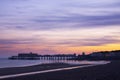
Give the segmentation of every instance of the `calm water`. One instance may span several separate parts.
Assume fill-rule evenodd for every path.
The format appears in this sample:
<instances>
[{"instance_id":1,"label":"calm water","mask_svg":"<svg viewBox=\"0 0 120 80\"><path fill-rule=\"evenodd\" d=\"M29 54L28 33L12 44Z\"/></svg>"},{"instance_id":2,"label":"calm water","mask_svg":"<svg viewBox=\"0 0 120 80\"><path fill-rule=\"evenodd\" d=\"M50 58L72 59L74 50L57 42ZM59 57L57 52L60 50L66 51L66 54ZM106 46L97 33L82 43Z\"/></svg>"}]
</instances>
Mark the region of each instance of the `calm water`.
<instances>
[{"instance_id":1,"label":"calm water","mask_svg":"<svg viewBox=\"0 0 120 80\"><path fill-rule=\"evenodd\" d=\"M12 60L4 59L0 59L0 68L13 67L15 67L28 66L42 64L52 63L56 63L60 62L72 64L74 65L79 64L104 64L109 62L103 61L75 61L61 60L57 61L59 60Z\"/></svg>"}]
</instances>

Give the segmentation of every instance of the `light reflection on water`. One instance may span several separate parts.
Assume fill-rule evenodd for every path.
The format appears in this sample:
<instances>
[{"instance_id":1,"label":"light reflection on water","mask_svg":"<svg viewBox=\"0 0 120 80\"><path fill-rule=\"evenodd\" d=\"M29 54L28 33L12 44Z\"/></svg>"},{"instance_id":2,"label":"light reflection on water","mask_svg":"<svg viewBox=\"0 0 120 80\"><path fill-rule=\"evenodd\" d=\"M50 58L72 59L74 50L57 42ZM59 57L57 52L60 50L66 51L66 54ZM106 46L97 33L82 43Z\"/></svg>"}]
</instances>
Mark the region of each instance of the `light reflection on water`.
<instances>
[{"instance_id":1,"label":"light reflection on water","mask_svg":"<svg viewBox=\"0 0 120 80\"><path fill-rule=\"evenodd\" d=\"M12 60L4 59L0 59L0 68L13 67L17 67L28 66L41 64L54 63L62 63L60 62L65 63L76 65L79 64L105 64L109 62L105 61L81 61L67 60Z\"/></svg>"}]
</instances>

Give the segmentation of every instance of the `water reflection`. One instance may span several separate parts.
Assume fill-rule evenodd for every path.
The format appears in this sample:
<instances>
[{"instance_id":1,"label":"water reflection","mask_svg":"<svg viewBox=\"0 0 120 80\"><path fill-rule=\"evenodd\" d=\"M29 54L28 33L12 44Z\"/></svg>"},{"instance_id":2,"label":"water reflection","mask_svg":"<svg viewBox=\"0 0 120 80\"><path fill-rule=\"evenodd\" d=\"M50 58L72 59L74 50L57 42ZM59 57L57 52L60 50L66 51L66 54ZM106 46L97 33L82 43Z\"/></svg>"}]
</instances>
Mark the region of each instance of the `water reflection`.
<instances>
[{"instance_id":1,"label":"water reflection","mask_svg":"<svg viewBox=\"0 0 120 80\"><path fill-rule=\"evenodd\" d=\"M42 64L55 63L66 63L74 65L83 64L104 64L108 62L106 61L82 61L68 60L13 60L1 59L0 62L0 68L13 67L19 67L28 66Z\"/></svg>"}]
</instances>

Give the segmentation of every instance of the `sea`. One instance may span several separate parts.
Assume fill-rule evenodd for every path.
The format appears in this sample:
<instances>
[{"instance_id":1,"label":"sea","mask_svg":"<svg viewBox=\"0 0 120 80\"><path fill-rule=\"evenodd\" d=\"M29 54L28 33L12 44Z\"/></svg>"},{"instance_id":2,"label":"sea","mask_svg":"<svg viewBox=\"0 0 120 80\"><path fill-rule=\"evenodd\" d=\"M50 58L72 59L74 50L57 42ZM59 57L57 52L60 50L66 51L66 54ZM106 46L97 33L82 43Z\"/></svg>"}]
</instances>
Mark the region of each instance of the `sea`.
<instances>
[{"instance_id":1,"label":"sea","mask_svg":"<svg viewBox=\"0 0 120 80\"><path fill-rule=\"evenodd\" d=\"M31 66L35 65L44 64L57 63L67 63L72 65L85 64L105 64L110 62L106 61L85 61L87 60L82 61L68 60L10 60L5 58L3 59L4 58L0 59L0 68L5 68L16 67L20 67Z\"/></svg>"}]
</instances>

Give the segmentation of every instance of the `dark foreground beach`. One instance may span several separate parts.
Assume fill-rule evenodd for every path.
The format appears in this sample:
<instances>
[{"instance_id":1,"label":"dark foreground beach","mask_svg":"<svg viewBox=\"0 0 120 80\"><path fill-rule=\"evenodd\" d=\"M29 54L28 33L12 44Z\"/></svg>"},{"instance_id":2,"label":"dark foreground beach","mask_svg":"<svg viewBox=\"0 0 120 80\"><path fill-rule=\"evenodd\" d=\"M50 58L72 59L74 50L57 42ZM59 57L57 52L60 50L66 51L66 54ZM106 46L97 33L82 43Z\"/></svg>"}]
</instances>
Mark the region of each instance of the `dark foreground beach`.
<instances>
[{"instance_id":1,"label":"dark foreground beach","mask_svg":"<svg viewBox=\"0 0 120 80\"><path fill-rule=\"evenodd\" d=\"M96 66L83 68L75 69L71 70L59 71L46 73L31 75L19 77L6 79L1 79L4 80L120 80L120 61L112 61L111 63L103 65Z\"/></svg>"},{"instance_id":2,"label":"dark foreground beach","mask_svg":"<svg viewBox=\"0 0 120 80\"><path fill-rule=\"evenodd\" d=\"M15 74L26 73L40 71L49 70L53 69L64 68L68 67L79 66L77 65L72 65L65 63L51 63L47 64L43 64L31 66L22 67L18 67L4 68L0 68L0 76L8 75ZM87 64L82 64L85 65ZM82 65L81 64L81 66L82 66Z\"/></svg>"}]
</instances>

